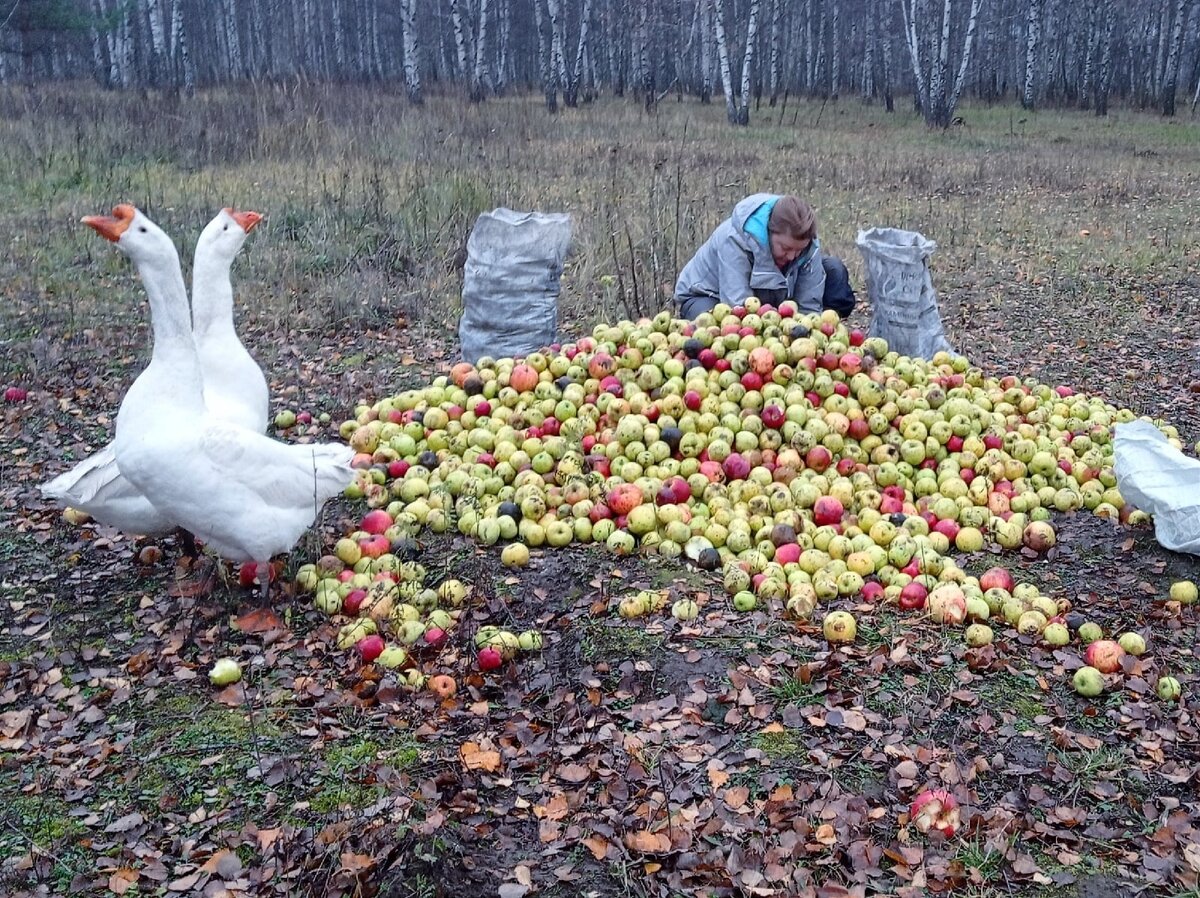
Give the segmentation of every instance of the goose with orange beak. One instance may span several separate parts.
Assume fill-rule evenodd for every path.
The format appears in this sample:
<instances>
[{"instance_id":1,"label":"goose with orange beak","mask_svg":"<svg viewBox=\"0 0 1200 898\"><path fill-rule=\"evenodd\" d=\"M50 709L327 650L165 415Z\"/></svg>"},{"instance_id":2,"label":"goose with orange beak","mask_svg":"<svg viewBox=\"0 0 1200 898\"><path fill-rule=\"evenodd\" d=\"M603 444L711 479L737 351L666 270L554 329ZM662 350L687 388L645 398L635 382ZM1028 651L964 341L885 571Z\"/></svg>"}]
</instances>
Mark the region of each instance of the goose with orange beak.
<instances>
[{"instance_id":1,"label":"goose with orange beak","mask_svg":"<svg viewBox=\"0 0 1200 898\"><path fill-rule=\"evenodd\" d=\"M88 216L83 221L111 242L135 264L150 302L153 345L151 362L129 389L121 404L113 446L120 471L162 515L195 534L212 550L235 562L253 561L265 567L273 556L289 551L312 523L323 504L352 481L354 473L349 464L354 452L347 446L325 444L303 445L284 444L219 418L205 407L202 369L191 327L187 295L176 249L171 239L138 209L122 204L109 216ZM264 600L271 578L263 577Z\"/></svg>"}]
</instances>

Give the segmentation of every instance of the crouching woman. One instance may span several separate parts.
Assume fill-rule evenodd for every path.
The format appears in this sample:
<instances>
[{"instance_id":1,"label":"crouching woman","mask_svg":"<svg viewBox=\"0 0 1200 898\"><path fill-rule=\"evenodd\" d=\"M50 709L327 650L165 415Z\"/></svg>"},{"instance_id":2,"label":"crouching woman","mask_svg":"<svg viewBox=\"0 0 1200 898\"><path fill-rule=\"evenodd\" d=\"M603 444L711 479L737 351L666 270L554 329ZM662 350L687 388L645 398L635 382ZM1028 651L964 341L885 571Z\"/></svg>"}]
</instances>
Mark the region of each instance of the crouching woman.
<instances>
[{"instance_id":1,"label":"crouching woman","mask_svg":"<svg viewBox=\"0 0 1200 898\"><path fill-rule=\"evenodd\" d=\"M787 300L793 300L802 312L820 312L823 307L826 273L822 260L815 213L807 202L794 196L759 193L745 198L736 205L731 216L720 224L679 274L675 287L675 300L680 318L693 319L723 302L731 306L742 306L751 295L775 307Z\"/></svg>"}]
</instances>

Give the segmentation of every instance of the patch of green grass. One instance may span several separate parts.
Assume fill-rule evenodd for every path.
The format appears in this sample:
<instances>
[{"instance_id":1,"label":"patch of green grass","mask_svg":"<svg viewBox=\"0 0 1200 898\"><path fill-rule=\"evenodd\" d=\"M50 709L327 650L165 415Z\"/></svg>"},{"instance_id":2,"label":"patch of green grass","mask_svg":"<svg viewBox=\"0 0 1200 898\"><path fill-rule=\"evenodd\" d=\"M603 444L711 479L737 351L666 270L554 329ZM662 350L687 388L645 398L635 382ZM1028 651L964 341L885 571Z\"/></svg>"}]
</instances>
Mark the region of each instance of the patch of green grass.
<instances>
[{"instance_id":1,"label":"patch of green grass","mask_svg":"<svg viewBox=\"0 0 1200 898\"><path fill-rule=\"evenodd\" d=\"M1100 779L1111 780L1123 779L1121 772L1128 763L1128 759L1119 748L1102 745L1097 748L1074 751L1055 749L1055 756L1059 764L1071 771L1073 778L1068 795L1070 801L1075 801L1081 793L1087 793Z\"/></svg>"},{"instance_id":2,"label":"patch of green grass","mask_svg":"<svg viewBox=\"0 0 1200 898\"><path fill-rule=\"evenodd\" d=\"M766 693L777 706L797 705L806 705L816 700L816 694L812 689L810 685L793 676L785 679L769 688Z\"/></svg>"},{"instance_id":3,"label":"patch of green grass","mask_svg":"<svg viewBox=\"0 0 1200 898\"><path fill-rule=\"evenodd\" d=\"M1040 688L1032 677L1001 670L986 677L980 689L982 707L1010 718L1015 728L1021 731L1036 729L1035 719L1047 712Z\"/></svg>"},{"instance_id":4,"label":"patch of green grass","mask_svg":"<svg viewBox=\"0 0 1200 898\"><path fill-rule=\"evenodd\" d=\"M954 859L959 862L968 870L975 870L983 880L985 884L982 888L986 890L990 884L996 881L1001 873L1004 857L1003 852L986 844L977 837L968 842L960 843Z\"/></svg>"},{"instance_id":5,"label":"patch of green grass","mask_svg":"<svg viewBox=\"0 0 1200 898\"><path fill-rule=\"evenodd\" d=\"M856 794L861 794L869 788L882 784L883 776L878 766L863 760L856 755L832 768L833 776L844 790Z\"/></svg>"},{"instance_id":6,"label":"patch of green grass","mask_svg":"<svg viewBox=\"0 0 1200 898\"><path fill-rule=\"evenodd\" d=\"M760 751L769 758L780 760L792 760L805 757L808 751L808 746L800 731L795 729L785 729L781 731L756 733L751 739L751 746Z\"/></svg>"},{"instance_id":7,"label":"patch of green grass","mask_svg":"<svg viewBox=\"0 0 1200 898\"><path fill-rule=\"evenodd\" d=\"M661 650L664 642L663 635L648 633L643 627L614 625L601 620L587 622L581 642L581 653L584 659L590 663L598 660L614 658L647 657Z\"/></svg>"},{"instance_id":8,"label":"patch of green grass","mask_svg":"<svg viewBox=\"0 0 1200 898\"><path fill-rule=\"evenodd\" d=\"M384 764L398 770L410 770L420 762L420 751L416 742L406 736L390 742L371 739L356 739L331 746L324 756L325 765L320 774L319 785L309 802L311 810L319 814L327 814L343 808L359 809L367 807L384 795L385 788L374 781L371 769Z\"/></svg>"},{"instance_id":9,"label":"patch of green grass","mask_svg":"<svg viewBox=\"0 0 1200 898\"><path fill-rule=\"evenodd\" d=\"M904 627L899 615L882 610L872 615L864 615L858 618L857 641L868 649L872 649L891 644L892 638L896 633L902 631Z\"/></svg>"}]
</instances>

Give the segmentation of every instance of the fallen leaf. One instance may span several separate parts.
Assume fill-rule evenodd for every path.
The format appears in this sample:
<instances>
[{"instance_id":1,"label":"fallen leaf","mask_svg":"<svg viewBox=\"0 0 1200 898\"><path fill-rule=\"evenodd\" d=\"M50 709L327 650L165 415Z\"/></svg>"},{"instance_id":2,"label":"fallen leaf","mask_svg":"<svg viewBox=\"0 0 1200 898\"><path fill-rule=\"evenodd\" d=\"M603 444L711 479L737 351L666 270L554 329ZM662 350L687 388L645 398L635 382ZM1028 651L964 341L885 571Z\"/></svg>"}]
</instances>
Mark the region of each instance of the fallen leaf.
<instances>
[{"instance_id":1,"label":"fallen leaf","mask_svg":"<svg viewBox=\"0 0 1200 898\"><path fill-rule=\"evenodd\" d=\"M127 891L138 881L139 875L137 871L130 868L121 868L109 876L108 885L109 890L118 895L123 895Z\"/></svg>"},{"instance_id":2,"label":"fallen leaf","mask_svg":"<svg viewBox=\"0 0 1200 898\"><path fill-rule=\"evenodd\" d=\"M559 768L557 774L560 778L569 782L578 784L587 781L591 776L591 770L579 764L567 764Z\"/></svg>"},{"instance_id":3,"label":"fallen leaf","mask_svg":"<svg viewBox=\"0 0 1200 898\"><path fill-rule=\"evenodd\" d=\"M252 609L236 618L236 628L246 634L259 634L284 629L283 621L273 609L266 607Z\"/></svg>"}]
</instances>

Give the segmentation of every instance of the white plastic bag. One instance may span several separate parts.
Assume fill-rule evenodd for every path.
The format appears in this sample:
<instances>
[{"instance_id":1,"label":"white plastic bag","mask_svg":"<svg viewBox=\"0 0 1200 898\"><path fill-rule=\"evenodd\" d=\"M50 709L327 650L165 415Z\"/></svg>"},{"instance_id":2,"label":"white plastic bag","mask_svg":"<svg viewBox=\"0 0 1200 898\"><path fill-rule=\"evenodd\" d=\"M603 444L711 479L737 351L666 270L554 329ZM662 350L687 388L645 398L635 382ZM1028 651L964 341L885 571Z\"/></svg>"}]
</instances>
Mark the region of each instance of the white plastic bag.
<instances>
[{"instance_id":1,"label":"white plastic bag","mask_svg":"<svg viewBox=\"0 0 1200 898\"><path fill-rule=\"evenodd\" d=\"M927 260L938 245L919 233L892 228L872 228L858 232L856 243L864 258L867 288L872 307L869 335L885 338L890 348L903 355L928 359L940 351L955 352L945 336Z\"/></svg>"},{"instance_id":2,"label":"white plastic bag","mask_svg":"<svg viewBox=\"0 0 1200 898\"><path fill-rule=\"evenodd\" d=\"M557 329L557 301L565 257L571 240L571 217L566 213L519 212L501 207L479 216L468 239L468 256L464 271L463 310L459 331L463 359L474 364L482 357L520 357L553 344Z\"/></svg>"},{"instance_id":3,"label":"white plastic bag","mask_svg":"<svg viewBox=\"0 0 1200 898\"><path fill-rule=\"evenodd\" d=\"M1149 421L1138 420L1115 425L1115 470L1119 490L1125 501L1153 516L1156 540L1167 549L1200 555L1200 461L1188 457L1169 444L1166 436Z\"/></svg>"}]
</instances>

